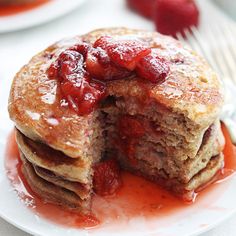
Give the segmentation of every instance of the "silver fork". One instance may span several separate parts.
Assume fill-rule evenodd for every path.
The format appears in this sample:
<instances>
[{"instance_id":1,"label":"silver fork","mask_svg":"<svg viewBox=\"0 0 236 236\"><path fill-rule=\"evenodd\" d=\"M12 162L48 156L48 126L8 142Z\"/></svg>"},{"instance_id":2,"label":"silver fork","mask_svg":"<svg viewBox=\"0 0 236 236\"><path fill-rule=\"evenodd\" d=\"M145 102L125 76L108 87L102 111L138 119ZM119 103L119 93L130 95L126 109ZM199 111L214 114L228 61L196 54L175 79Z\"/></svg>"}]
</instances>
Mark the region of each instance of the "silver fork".
<instances>
[{"instance_id":1,"label":"silver fork","mask_svg":"<svg viewBox=\"0 0 236 236\"><path fill-rule=\"evenodd\" d=\"M222 82L225 87L226 95L225 104L221 115L221 119L227 127L231 137L232 142L236 145L236 101L235 97L236 93L236 47L235 43L236 33L236 27L229 22L217 22L214 24L208 25L207 30L201 32L195 27L191 27L191 29L185 29L186 38L185 40L179 32L176 36L179 40L188 44L196 51L204 57L218 74Z\"/></svg>"}]
</instances>

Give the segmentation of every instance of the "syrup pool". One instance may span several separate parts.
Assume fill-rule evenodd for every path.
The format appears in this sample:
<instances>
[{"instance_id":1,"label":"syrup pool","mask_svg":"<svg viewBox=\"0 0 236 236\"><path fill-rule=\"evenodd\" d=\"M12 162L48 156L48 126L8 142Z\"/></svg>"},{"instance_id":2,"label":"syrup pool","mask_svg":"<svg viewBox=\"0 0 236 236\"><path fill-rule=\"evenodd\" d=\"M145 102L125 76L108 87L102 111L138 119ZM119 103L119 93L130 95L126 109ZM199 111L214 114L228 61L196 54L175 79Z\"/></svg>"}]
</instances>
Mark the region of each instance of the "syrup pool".
<instances>
[{"instance_id":1,"label":"syrup pool","mask_svg":"<svg viewBox=\"0 0 236 236\"><path fill-rule=\"evenodd\" d=\"M0 17L12 15L28 11L36 8L40 6L49 2L51 0L36 0L31 3L28 3L16 5L4 6L0 6Z\"/></svg>"},{"instance_id":2,"label":"syrup pool","mask_svg":"<svg viewBox=\"0 0 236 236\"><path fill-rule=\"evenodd\" d=\"M186 215L189 208L198 207L201 202L203 209L205 206L210 207L216 200L224 191L222 187L226 188L227 184L225 180L234 174L236 170L236 147L232 145L227 130L223 124L222 127L226 140L226 145L224 150L225 160L225 167L219 174L217 180L205 189L201 191L198 195L195 203L188 204L173 196L168 192L154 184L142 178L130 174L126 172L122 172L123 186L115 196L105 197L94 196L92 206L93 215L80 215L77 213L68 211L57 206L43 201L31 190L22 174L21 169L22 164L20 159L18 149L15 140L15 136L14 132L11 133L7 143L5 161L5 166L7 175L14 189L17 193L22 202L36 214L40 217L48 220L65 227L82 228L97 230L102 227L106 228L119 229L127 226L127 222L131 222L133 219L143 217L148 223L154 219L160 221L166 217L171 218L171 216L180 214L185 211ZM156 224L152 226L157 227ZM149 227L152 227L150 223Z\"/></svg>"}]
</instances>

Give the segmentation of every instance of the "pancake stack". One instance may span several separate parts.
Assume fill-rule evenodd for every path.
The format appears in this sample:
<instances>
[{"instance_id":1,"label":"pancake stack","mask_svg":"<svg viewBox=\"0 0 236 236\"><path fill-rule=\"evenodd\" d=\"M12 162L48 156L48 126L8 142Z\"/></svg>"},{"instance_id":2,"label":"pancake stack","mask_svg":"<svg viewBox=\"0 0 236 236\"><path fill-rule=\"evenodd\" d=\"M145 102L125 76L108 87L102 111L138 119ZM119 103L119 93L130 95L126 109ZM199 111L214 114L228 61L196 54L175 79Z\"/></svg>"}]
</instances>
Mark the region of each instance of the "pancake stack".
<instances>
[{"instance_id":1,"label":"pancake stack","mask_svg":"<svg viewBox=\"0 0 236 236\"><path fill-rule=\"evenodd\" d=\"M122 168L151 180L170 190L175 194L188 200L193 197L193 193L210 181L223 166L224 160L222 152L224 145L224 138L221 131L219 116L223 103L223 95L220 84L215 74L204 59L190 49L174 39L157 33L120 28L113 28L94 31L82 36L58 42L32 58L30 62L19 71L13 82L9 100L9 113L17 129L16 137L23 164L23 173L32 189L44 199L71 208L84 211L89 210L93 191L93 166L106 158L114 158L118 160ZM105 35L117 37L137 38L146 43L162 58L169 62L170 70L165 80L160 83L155 84L144 81L135 74L125 79L111 80L106 83L106 96L96 109L85 115L80 115L68 105L68 101L63 97L58 79L49 78L47 72L49 67L59 56L66 49L82 42L92 44L99 38ZM137 126L139 131L137 136Z\"/></svg>"},{"instance_id":2,"label":"pancake stack","mask_svg":"<svg viewBox=\"0 0 236 236\"><path fill-rule=\"evenodd\" d=\"M29 184L33 191L47 201L77 210L85 212L90 209L91 195L91 178L86 177L91 170L79 160L66 157L62 152L54 150L45 144L34 142L18 131L16 131L16 139L19 149L22 162L22 171Z\"/></svg>"}]
</instances>

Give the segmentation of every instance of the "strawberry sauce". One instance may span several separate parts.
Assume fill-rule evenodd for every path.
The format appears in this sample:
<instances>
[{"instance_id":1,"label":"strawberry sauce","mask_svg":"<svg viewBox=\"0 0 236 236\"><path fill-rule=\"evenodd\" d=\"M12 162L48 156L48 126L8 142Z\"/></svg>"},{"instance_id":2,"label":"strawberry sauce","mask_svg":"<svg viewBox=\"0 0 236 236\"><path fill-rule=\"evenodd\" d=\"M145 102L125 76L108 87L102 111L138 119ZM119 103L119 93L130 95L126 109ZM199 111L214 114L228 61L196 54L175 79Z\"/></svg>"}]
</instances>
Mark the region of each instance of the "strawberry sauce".
<instances>
[{"instance_id":1,"label":"strawberry sauce","mask_svg":"<svg viewBox=\"0 0 236 236\"><path fill-rule=\"evenodd\" d=\"M126 80L137 76L146 82L148 81L151 83L155 84L163 82L170 70L169 63L163 58L158 57L157 53L144 42L139 39L135 39L113 38L109 36L101 36L92 44L85 42L78 43L62 52L58 57L50 66L47 71L48 77L59 82L59 86L64 99L66 99L70 107L81 116L90 114L100 103L103 100L107 97L106 86L109 81L116 80Z\"/></svg>"},{"instance_id":2,"label":"strawberry sauce","mask_svg":"<svg viewBox=\"0 0 236 236\"><path fill-rule=\"evenodd\" d=\"M5 161L5 166L7 175L13 187L22 201L29 208L38 216L65 227L82 228L97 230L101 227L105 227L120 230L124 225L138 217L144 217L149 223L153 219L161 220L166 217L172 218L172 216L188 210L190 208L199 207L200 203L209 207L213 204L228 186L227 181L222 181L227 179L235 173L236 169L236 147L232 145L227 130L223 124L222 127L226 140L226 145L224 150L225 160L225 167L218 176L216 181L199 193L194 204L185 203L158 186L140 177L138 177L124 171L121 173L123 182L123 185L115 195L100 197L96 195L93 197L92 208L93 215L88 215L84 216L69 211L52 204L46 203L35 194L30 188L21 172L21 163L17 146L15 140L14 132L11 133L7 143Z\"/></svg>"},{"instance_id":3,"label":"strawberry sauce","mask_svg":"<svg viewBox=\"0 0 236 236\"><path fill-rule=\"evenodd\" d=\"M36 8L40 6L49 2L51 0L35 0L34 2L30 3L14 5L10 5L2 6L0 8L0 17L12 15L28 11Z\"/></svg>"}]
</instances>

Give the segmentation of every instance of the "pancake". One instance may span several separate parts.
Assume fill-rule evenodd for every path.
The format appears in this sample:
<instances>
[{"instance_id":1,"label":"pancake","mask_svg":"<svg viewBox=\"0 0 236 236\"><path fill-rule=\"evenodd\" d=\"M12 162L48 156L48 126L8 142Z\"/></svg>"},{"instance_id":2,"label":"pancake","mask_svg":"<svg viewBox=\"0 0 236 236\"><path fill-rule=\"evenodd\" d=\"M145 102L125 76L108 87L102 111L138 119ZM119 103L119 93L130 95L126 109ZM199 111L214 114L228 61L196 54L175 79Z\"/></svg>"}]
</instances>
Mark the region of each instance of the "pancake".
<instances>
[{"instance_id":1,"label":"pancake","mask_svg":"<svg viewBox=\"0 0 236 236\"><path fill-rule=\"evenodd\" d=\"M209 66L205 60L189 48L172 38L152 32L122 28L110 28L97 30L84 35L60 41L49 47L32 58L16 75L12 84L9 100L8 110L11 118L14 122L17 129L17 144L27 161L24 168L24 173L33 190L44 198L55 199L56 203L63 204L63 198L67 206L73 205L83 209L84 202L88 202L93 191L93 178L107 179L96 175L95 167L108 158L114 158L118 160L122 168L156 182L181 197L190 199L200 186L206 185L223 166L223 158L224 138L221 131L219 116L224 100L221 85L215 73ZM98 50L94 43L102 36L109 36L111 40L128 40L132 44L148 45L148 55L158 55L168 70L164 79L154 82L150 79L140 76L138 70L128 71L122 67L126 59L122 57L125 43L116 49L122 54L117 56L122 60L112 61L112 55L108 55L109 45L103 53L107 54L106 60L92 54L93 50ZM89 71L89 66L96 71L99 68L107 71L110 77L111 70L121 70L124 77L118 79L110 78L98 78ZM79 109L85 109L85 104L96 104L86 113L78 113ZM79 48L85 44L91 49L83 48L83 53ZM60 61L66 55L66 65ZM59 197L55 196L57 191L63 194ZM96 60L92 62L88 60L89 56ZM101 67L103 62L109 67ZM73 73L66 74L71 69ZM96 100L101 94L101 100ZM68 63L74 66L67 67ZM105 175L101 170L100 175ZM72 61L76 58L80 61ZM65 95L68 89L69 95ZM81 92L84 96L81 100ZM73 54L62 54L68 52ZM141 62L137 60L136 65ZM54 76L49 75L51 71Z\"/></svg>"},{"instance_id":2,"label":"pancake","mask_svg":"<svg viewBox=\"0 0 236 236\"><path fill-rule=\"evenodd\" d=\"M38 176L35 172L33 167L31 163L27 161L28 160L24 157L23 153L20 153L21 160L23 161L22 170L22 172L32 190L42 198L46 201L49 202L68 208L81 212L85 213L89 211L90 207L90 199L84 200L82 200L73 192L61 187L59 187L51 183L46 181Z\"/></svg>"},{"instance_id":3,"label":"pancake","mask_svg":"<svg viewBox=\"0 0 236 236\"><path fill-rule=\"evenodd\" d=\"M161 35L157 33L120 28L112 28L110 29L103 29L91 32L85 35L76 37L56 43L37 55L25 66L16 75L12 85L9 101L9 113L11 118L15 123L17 128L28 137L34 140L40 140L55 149L63 152L68 156L75 158L78 157L87 161L98 159L96 154L100 152L101 142L100 136L98 117L95 111L87 116L80 116L72 109L67 106L61 106L62 96L59 87L59 81L47 77L47 69L63 50L83 40L87 42L93 42L102 35L110 35L115 37L123 35L129 38L136 37L148 42L149 46L156 49L160 55L171 62L170 68L170 72L164 82L160 84L150 85L144 90L138 79L113 81L107 85L109 94L118 98L123 98L126 103L135 103L139 104L139 101L147 101L142 104L144 112L150 117L154 117L158 115L158 111L161 106L170 111L162 122L167 128L176 130L181 133L181 129L194 146L189 153L192 152L194 157L199 147L201 138L205 130L214 122L215 118L219 115L223 101L222 89L216 75L204 60L190 49L181 45L181 43L169 37ZM90 154L90 150L94 150L94 146L99 149ZM129 113L136 113L133 111L126 107ZM175 122L180 118L183 122ZM131 98L136 101L130 102Z\"/></svg>"},{"instance_id":4,"label":"pancake","mask_svg":"<svg viewBox=\"0 0 236 236\"><path fill-rule=\"evenodd\" d=\"M145 162L147 166L144 172L152 174L153 171L156 175L159 170L162 175L164 169L164 173L162 177L174 179L175 178L182 183L188 183L193 177L195 175L200 171L205 168L212 157L220 154L223 150L225 144L224 139L219 122L217 122L209 128L206 132L202 141L202 145L201 145L197 154L194 159L188 159L184 161L180 160L176 160L173 156L159 156L154 154L157 152L153 146L145 142L140 144L136 154L138 157L137 159L141 161L140 169L144 168L143 167L143 162ZM150 159L151 156L153 159ZM157 160L153 160L154 158ZM127 160L127 158L124 159ZM138 167L138 165L135 166Z\"/></svg>"},{"instance_id":5,"label":"pancake","mask_svg":"<svg viewBox=\"0 0 236 236\"><path fill-rule=\"evenodd\" d=\"M91 192L90 186L87 186L87 187L78 182L73 182L69 181L57 176L52 172L37 166L33 165L34 170L37 175L43 179L55 185L71 191L72 192L73 192L76 194L83 200L90 198Z\"/></svg>"},{"instance_id":6,"label":"pancake","mask_svg":"<svg viewBox=\"0 0 236 236\"><path fill-rule=\"evenodd\" d=\"M149 180L154 182L170 191L174 194L180 198L190 202L193 200L195 193L197 193L199 189L204 189L208 184L210 182L215 180L214 177L218 178L217 177L217 175L224 165L224 157L222 153L220 153L220 154L211 158L208 163L206 167L200 171L194 176L192 178L188 183L184 183L175 178L163 178L163 174L162 176L159 171L159 173L155 175L150 175L148 171L143 171L143 172L135 170L135 169L126 162L127 163L122 163L123 168L129 171L134 174L141 176ZM142 165L143 169L148 166Z\"/></svg>"},{"instance_id":7,"label":"pancake","mask_svg":"<svg viewBox=\"0 0 236 236\"><path fill-rule=\"evenodd\" d=\"M140 159L133 165L127 160L126 156L122 156L120 151L118 157L123 168L135 174L140 175L170 190L175 194L184 199L189 201L193 198L194 194L200 187L205 185L223 168L224 164L224 157L222 153L224 146L224 140L222 132L216 129L210 134L203 144L198 154L195 159L190 159L186 162L182 163L182 165L177 166L176 163L172 163L166 166L163 163L163 166L158 168L157 166L153 165L156 162Z\"/></svg>"},{"instance_id":8,"label":"pancake","mask_svg":"<svg viewBox=\"0 0 236 236\"><path fill-rule=\"evenodd\" d=\"M35 142L28 138L18 131L16 131L16 140L18 145L20 149L31 163L35 165L51 171L55 173L55 174L64 178L71 181L76 181L81 183L88 184L91 180L91 165L87 162L82 161L78 158L74 159L75 158L69 158L61 152L53 149L43 143Z\"/></svg>"}]
</instances>

